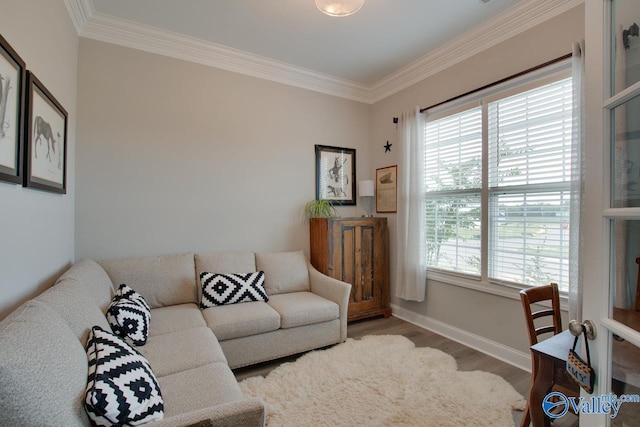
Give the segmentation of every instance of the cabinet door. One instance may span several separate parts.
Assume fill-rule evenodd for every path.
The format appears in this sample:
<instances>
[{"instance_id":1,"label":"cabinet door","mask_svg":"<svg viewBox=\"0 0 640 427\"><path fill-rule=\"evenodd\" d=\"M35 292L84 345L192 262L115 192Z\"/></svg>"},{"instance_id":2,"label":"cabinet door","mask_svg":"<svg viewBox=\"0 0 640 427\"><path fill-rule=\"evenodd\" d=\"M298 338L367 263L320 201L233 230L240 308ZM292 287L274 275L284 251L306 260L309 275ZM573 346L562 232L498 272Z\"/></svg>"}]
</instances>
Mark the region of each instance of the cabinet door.
<instances>
[{"instance_id":1,"label":"cabinet door","mask_svg":"<svg viewBox=\"0 0 640 427\"><path fill-rule=\"evenodd\" d=\"M386 283L384 272L386 268L386 263L375 261L384 259L385 237L384 229L379 221L369 220L362 220L358 221L336 221L332 230L334 243L332 258L335 277L352 285L349 308L349 315L382 307L382 290Z\"/></svg>"}]
</instances>

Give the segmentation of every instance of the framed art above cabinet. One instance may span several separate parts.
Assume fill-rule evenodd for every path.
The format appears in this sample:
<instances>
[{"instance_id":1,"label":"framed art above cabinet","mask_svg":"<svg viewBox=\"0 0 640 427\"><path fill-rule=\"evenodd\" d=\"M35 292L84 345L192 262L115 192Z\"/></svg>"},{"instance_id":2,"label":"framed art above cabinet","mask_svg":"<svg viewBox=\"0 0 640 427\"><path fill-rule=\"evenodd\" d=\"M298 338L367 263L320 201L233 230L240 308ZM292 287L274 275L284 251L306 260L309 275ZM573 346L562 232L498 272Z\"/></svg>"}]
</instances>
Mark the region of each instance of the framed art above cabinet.
<instances>
[{"instance_id":1,"label":"framed art above cabinet","mask_svg":"<svg viewBox=\"0 0 640 427\"><path fill-rule=\"evenodd\" d=\"M324 199L335 205L356 205L356 200L355 180L356 174L356 150L354 149L317 145L315 146L316 162L316 199Z\"/></svg>"}]
</instances>

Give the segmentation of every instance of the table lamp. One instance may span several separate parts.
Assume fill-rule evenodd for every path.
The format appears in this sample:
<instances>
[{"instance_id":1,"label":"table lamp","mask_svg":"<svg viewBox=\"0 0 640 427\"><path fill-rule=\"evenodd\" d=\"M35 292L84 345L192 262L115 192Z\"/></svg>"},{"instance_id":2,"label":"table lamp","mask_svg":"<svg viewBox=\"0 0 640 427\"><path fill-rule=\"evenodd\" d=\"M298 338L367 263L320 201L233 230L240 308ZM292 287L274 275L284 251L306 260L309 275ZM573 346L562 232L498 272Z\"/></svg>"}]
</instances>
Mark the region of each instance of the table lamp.
<instances>
[{"instance_id":1,"label":"table lamp","mask_svg":"<svg viewBox=\"0 0 640 427\"><path fill-rule=\"evenodd\" d=\"M366 213L365 217L372 217L373 206L375 193L373 180L364 180L359 182L359 196L361 204Z\"/></svg>"}]
</instances>

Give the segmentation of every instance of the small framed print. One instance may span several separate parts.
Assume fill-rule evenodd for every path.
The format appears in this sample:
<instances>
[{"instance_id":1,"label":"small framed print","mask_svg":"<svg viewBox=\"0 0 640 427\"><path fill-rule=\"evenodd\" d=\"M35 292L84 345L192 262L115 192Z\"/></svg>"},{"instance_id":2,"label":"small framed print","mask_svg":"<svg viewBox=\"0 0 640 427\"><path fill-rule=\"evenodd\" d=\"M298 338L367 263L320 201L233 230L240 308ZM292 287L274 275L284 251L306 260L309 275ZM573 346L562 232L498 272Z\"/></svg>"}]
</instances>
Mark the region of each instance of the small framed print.
<instances>
[{"instance_id":1,"label":"small framed print","mask_svg":"<svg viewBox=\"0 0 640 427\"><path fill-rule=\"evenodd\" d=\"M25 78L26 74L25 63L0 34L0 181L18 184L22 182L22 161L24 142L25 91Z\"/></svg>"},{"instance_id":2,"label":"small framed print","mask_svg":"<svg viewBox=\"0 0 640 427\"><path fill-rule=\"evenodd\" d=\"M355 183L356 153L354 149L317 145L315 146L316 160L316 199L326 199L333 205L356 205L356 199Z\"/></svg>"},{"instance_id":3,"label":"small framed print","mask_svg":"<svg viewBox=\"0 0 640 427\"><path fill-rule=\"evenodd\" d=\"M24 186L61 194L66 194L66 160L67 138L67 112L39 80L31 72L27 72L27 89L28 93L27 112L27 139L25 157L25 175Z\"/></svg>"},{"instance_id":4,"label":"small framed print","mask_svg":"<svg viewBox=\"0 0 640 427\"><path fill-rule=\"evenodd\" d=\"M397 165L392 166L376 169L376 213L397 213Z\"/></svg>"}]
</instances>

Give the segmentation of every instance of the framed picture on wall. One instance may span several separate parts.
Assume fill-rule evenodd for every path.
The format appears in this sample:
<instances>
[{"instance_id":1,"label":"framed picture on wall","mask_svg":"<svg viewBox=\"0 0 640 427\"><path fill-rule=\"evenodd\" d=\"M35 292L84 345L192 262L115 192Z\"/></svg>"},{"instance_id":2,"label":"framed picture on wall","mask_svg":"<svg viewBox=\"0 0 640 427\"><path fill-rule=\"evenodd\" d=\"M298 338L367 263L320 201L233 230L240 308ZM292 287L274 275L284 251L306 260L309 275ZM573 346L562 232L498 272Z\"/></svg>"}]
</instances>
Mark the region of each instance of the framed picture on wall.
<instances>
[{"instance_id":1,"label":"framed picture on wall","mask_svg":"<svg viewBox=\"0 0 640 427\"><path fill-rule=\"evenodd\" d=\"M317 145L315 146L316 162L316 199L325 199L334 205L356 205L355 177L356 175L356 149Z\"/></svg>"},{"instance_id":2,"label":"framed picture on wall","mask_svg":"<svg viewBox=\"0 0 640 427\"><path fill-rule=\"evenodd\" d=\"M376 213L393 213L397 212L397 165L376 169L376 192Z\"/></svg>"},{"instance_id":3,"label":"framed picture on wall","mask_svg":"<svg viewBox=\"0 0 640 427\"><path fill-rule=\"evenodd\" d=\"M25 186L56 193L65 194L66 188L67 112L39 80L31 72L27 72L27 89L28 93L27 112L27 139L25 157Z\"/></svg>"},{"instance_id":4,"label":"framed picture on wall","mask_svg":"<svg viewBox=\"0 0 640 427\"><path fill-rule=\"evenodd\" d=\"M0 36L0 181L15 183L22 183L22 161L24 133L25 101L25 78L26 74L25 63L2 36Z\"/></svg>"}]
</instances>

